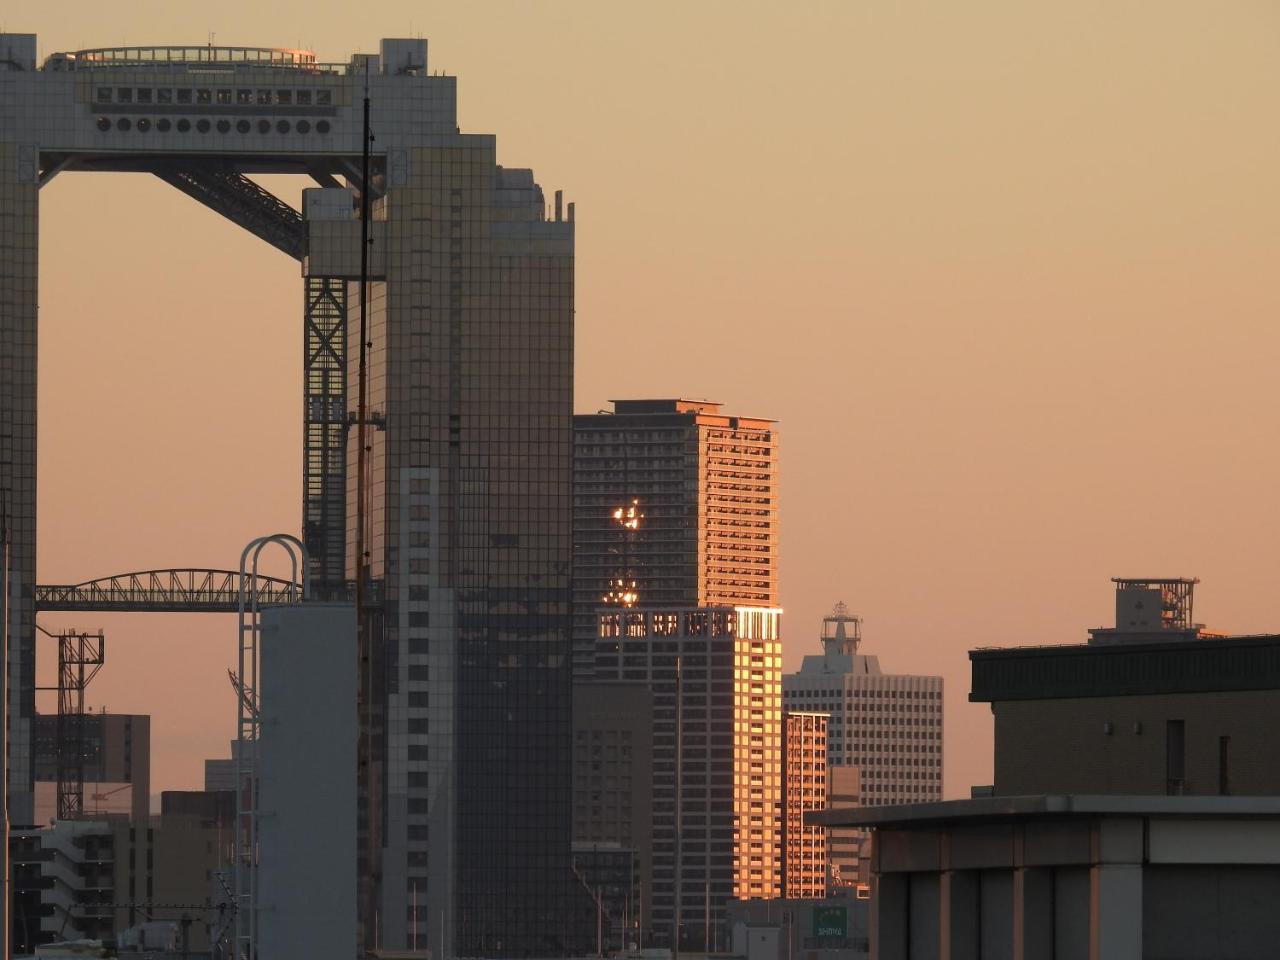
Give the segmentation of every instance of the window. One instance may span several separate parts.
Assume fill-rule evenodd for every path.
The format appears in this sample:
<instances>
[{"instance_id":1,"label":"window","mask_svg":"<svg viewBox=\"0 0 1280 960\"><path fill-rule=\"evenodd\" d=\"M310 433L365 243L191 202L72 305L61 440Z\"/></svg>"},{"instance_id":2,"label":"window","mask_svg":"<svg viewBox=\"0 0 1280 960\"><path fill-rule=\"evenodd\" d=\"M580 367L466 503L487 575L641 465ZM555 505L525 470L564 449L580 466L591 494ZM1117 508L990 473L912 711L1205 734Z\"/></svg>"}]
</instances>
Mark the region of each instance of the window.
<instances>
[{"instance_id":1,"label":"window","mask_svg":"<svg viewBox=\"0 0 1280 960\"><path fill-rule=\"evenodd\" d=\"M237 105L248 105L253 103L253 91L246 89L239 89L235 91L235 97Z\"/></svg>"},{"instance_id":2,"label":"window","mask_svg":"<svg viewBox=\"0 0 1280 960\"><path fill-rule=\"evenodd\" d=\"M192 90L188 89L178 89L176 92L176 102L180 104L190 104L192 101Z\"/></svg>"},{"instance_id":3,"label":"window","mask_svg":"<svg viewBox=\"0 0 1280 960\"><path fill-rule=\"evenodd\" d=\"M276 91L276 103L280 105L291 105L293 101L292 98L292 91L287 89L280 89Z\"/></svg>"},{"instance_id":4,"label":"window","mask_svg":"<svg viewBox=\"0 0 1280 960\"><path fill-rule=\"evenodd\" d=\"M216 95L216 102L220 105L228 105L232 103L232 91L229 89L218 89Z\"/></svg>"},{"instance_id":5,"label":"window","mask_svg":"<svg viewBox=\"0 0 1280 960\"><path fill-rule=\"evenodd\" d=\"M1167 795L1181 795L1186 792L1185 771L1185 720L1168 720L1166 724L1166 761Z\"/></svg>"},{"instance_id":6,"label":"window","mask_svg":"<svg viewBox=\"0 0 1280 960\"><path fill-rule=\"evenodd\" d=\"M156 98L156 102L160 104L168 104L172 102L173 98L173 91L169 88L160 88L155 91Z\"/></svg>"},{"instance_id":7,"label":"window","mask_svg":"<svg viewBox=\"0 0 1280 960\"><path fill-rule=\"evenodd\" d=\"M331 104L331 91L327 90L320 90L316 92L315 100L317 105L326 106Z\"/></svg>"},{"instance_id":8,"label":"window","mask_svg":"<svg viewBox=\"0 0 1280 960\"><path fill-rule=\"evenodd\" d=\"M212 102L212 90L206 88L196 89L196 103L204 105L211 104Z\"/></svg>"},{"instance_id":9,"label":"window","mask_svg":"<svg viewBox=\"0 0 1280 960\"><path fill-rule=\"evenodd\" d=\"M122 87L117 89L116 94L116 101L120 103L131 103L133 99L133 89Z\"/></svg>"},{"instance_id":10,"label":"window","mask_svg":"<svg viewBox=\"0 0 1280 960\"><path fill-rule=\"evenodd\" d=\"M258 89L257 92L256 97L258 105L270 105L272 102L272 94L271 90Z\"/></svg>"},{"instance_id":11,"label":"window","mask_svg":"<svg viewBox=\"0 0 1280 960\"><path fill-rule=\"evenodd\" d=\"M308 90L300 90L296 92L296 103L301 106L306 105L310 105L312 100L312 93Z\"/></svg>"},{"instance_id":12,"label":"window","mask_svg":"<svg viewBox=\"0 0 1280 960\"><path fill-rule=\"evenodd\" d=\"M98 87L96 90L96 100L99 102L111 102L112 96L112 89L109 87Z\"/></svg>"},{"instance_id":13,"label":"window","mask_svg":"<svg viewBox=\"0 0 1280 960\"><path fill-rule=\"evenodd\" d=\"M152 90L149 88L138 88L136 92L137 96L137 102L141 104L148 104L152 102Z\"/></svg>"}]
</instances>

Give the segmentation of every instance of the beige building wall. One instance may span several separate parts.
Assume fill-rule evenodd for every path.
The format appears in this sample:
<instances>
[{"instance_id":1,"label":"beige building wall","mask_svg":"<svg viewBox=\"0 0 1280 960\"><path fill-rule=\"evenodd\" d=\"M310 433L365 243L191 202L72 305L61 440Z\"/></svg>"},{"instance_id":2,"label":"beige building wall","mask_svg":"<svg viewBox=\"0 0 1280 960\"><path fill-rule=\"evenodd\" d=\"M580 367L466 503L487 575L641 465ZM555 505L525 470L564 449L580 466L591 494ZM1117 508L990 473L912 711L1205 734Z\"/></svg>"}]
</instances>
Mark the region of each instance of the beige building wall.
<instances>
[{"instance_id":1,"label":"beige building wall","mask_svg":"<svg viewBox=\"0 0 1280 960\"><path fill-rule=\"evenodd\" d=\"M1004 701L992 704L995 721L995 792L999 795L1074 794L1164 794L1171 790L1200 795L1226 793L1242 795L1280 795L1280 765L1275 763L1276 718L1280 716L1280 690ZM1181 786L1168 784L1168 721L1184 723L1183 777ZM1225 747L1225 771L1220 768Z\"/></svg>"}]
</instances>

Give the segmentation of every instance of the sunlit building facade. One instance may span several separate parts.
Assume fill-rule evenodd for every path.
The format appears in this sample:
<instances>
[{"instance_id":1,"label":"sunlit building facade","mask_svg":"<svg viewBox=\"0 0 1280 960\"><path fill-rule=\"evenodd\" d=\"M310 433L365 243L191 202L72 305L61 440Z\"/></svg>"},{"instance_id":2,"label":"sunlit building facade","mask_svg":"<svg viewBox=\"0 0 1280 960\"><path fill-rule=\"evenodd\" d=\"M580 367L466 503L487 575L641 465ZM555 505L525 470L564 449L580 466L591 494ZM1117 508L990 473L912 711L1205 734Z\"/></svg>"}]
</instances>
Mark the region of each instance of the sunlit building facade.
<instances>
[{"instance_id":1,"label":"sunlit building facade","mask_svg":"<svg viewBox=\"0 0 1280 960\"><path fill-rule=\"evenodd\" d=\"M652 777L652 901L647 910L652 921L652 944L711 950L728 945L724 905L731 899L775 898L781 894L782 725L780 611L772 608L718 607L599 612L595 670L598 683L619 681L647 683L653 698Z\"/></svg>"},{"instance_id":2,"label":"sunlit building facade","mask_svg":"<svg viewBox=\"0 0 1280 960\"><path fill-rule=\"evenodd\" d=\"M778 546L777 427L773 421L727 415L718 403L675 399L613 401L613 411L574 416L574 677L589 677L593 667L596 635L595 609L603 601L655 609L714 605L776 607Z\"/></svg>"},{"instance_id":3,"label":"sunlit building facade","mask_svg":"<svg viewBox=\"0 0 1280 960\"><path fill-rule=\"evenodd\" d=\"M883 673L877 656L858 653L862 622L841 604L823 622L821 637L824 654L804 656L801 671L783 676L783 698L787 710L829 713L828 760L830 768L852 765L859 769L862 804L868 806L936 801L942 799L943 745L943 677Z\"/></svg>"},{"instance_id":4,"label":"sunlit building facade","mask_svg":"<svg viewBox=\"0 0 1280 960\"><path fill-rule=\"evenodd\" d=\"M783 761L784 795L783 838L783 896L789 899L810 899L826 897L828 868L828 841L826 828L804 824L805 811L826 809L828 798L827 744L828 715L820 713L786 711L784 716Z\"/></svg>"}]
</instances>

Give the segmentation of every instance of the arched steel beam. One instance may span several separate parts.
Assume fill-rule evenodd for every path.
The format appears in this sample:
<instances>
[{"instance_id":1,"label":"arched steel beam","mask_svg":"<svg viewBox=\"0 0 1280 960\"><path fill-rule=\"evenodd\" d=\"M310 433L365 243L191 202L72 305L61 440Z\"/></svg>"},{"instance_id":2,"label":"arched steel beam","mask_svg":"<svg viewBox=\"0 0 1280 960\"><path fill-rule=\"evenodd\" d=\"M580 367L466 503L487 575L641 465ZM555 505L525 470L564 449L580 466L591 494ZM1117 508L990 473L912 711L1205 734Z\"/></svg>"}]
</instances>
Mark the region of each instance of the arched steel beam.
<instances>
[{"instance_id":1,"label":"arched steel beam","mask_svg":"<svg viewBox=\"0 0 1280 960\"><path fill-rule=\"evenodd\" d=\"M36 585L35 590L36 611L161 612L234 612L238 611L240 574L233 571L199 568L179 568L125 573L73 585ZM258 606L297 602L300 592L298 585L287 580L258 576L255 589Z\"/></svg>"}]
</instances>

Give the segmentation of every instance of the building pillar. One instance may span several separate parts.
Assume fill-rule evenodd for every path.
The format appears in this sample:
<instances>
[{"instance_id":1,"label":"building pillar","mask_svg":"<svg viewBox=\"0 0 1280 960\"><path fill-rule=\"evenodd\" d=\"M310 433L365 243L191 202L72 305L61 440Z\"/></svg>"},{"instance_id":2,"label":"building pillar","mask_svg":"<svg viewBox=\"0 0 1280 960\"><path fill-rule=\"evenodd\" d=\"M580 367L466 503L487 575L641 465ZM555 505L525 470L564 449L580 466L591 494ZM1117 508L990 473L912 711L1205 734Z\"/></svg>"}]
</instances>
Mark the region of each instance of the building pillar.
<instances>
[{"instance_id":1,"label":"building pillar","mask_svg":"<svg viewBox=\"0 0 1280 960\"><path fill-rule=\"evenodd\" d=\"M1143 868L1141 864L1104 863L1092 866L1090 878L1090 960L1128 960L1142 956Z\"/></svg>"},{"instance_id":2,"label":"building pillar","mask_svg":"<svg viewBox=\"0 0 1280 960\"><path fill-rule=\"evenodd\" d=\"M979 913L980 909L979 876L975 871L953 871L941 873L940 907L941 917L941 935L940 960L980 960L980 940Z\"/></svg>"},{"instance_id":3,"label":"building pillar","mask_svg":"<svg viewBox=\"0 0 1280 960\"><path fill-rule=\"evenodd\" d=\"M16 826L34 826L32 733L34 721L35 659L34 599L36 534L36 383L37 363L38 149L35 145L0 142L0 263L0 506L8 515L10 581L6 614L8 621L7 647L9 732L7 793L10 822ZM0 91L6 92L6 80L21 74L6 71L0 75Z\"/></svg>"},{"instance_id":4,"label":"building pillar","mask_svg":"<svg viewBox=\"0 0 1280 960\"><path fill-rule=\"evenodd\" d=\"M1054 880L1052 869L1020 867L1013 870L1013 919L1014 929L1013 954L1014 960L1033 960L1054 955Z\"/></svg>"},{"instance_id":5,"label":"building pillar","mask_svg":"<svg viewBox=\"0 0 1280 960\"><path fill-rule=\"evenodd\" d=\"M910 875L901 873L873 874L872 885L873 894L870 903L870 957L885 960L909 957L910 944Z\"/></svg>"}]
</instances>

